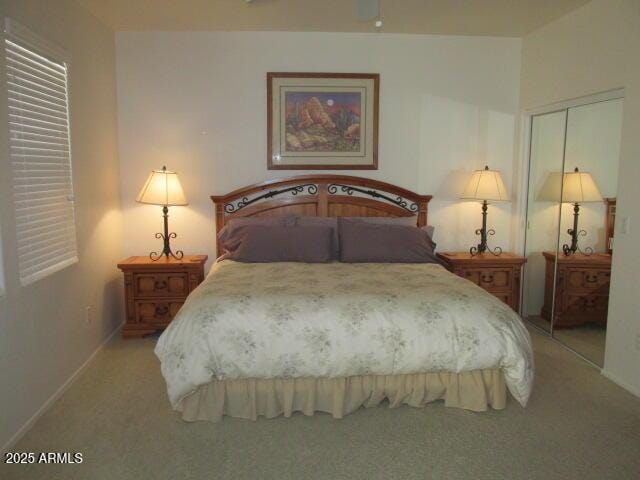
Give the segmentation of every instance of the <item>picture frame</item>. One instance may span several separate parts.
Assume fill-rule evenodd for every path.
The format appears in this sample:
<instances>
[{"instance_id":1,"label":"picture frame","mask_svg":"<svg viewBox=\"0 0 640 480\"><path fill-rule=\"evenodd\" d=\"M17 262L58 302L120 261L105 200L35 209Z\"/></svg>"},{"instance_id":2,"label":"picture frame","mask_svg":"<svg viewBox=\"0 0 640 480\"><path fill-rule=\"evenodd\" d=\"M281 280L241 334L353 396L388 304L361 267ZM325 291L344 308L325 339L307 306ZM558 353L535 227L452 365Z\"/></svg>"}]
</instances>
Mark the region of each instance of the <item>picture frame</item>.
<instances>
[{"instance_id":1,"label":"picture frame","mask_svg":"<svg viewBox=\"0 0 640 480\"><path fill-rule=\"evenodd\" d=\"M323 73L267 72L267 164L269 170L378 170L379 73Z\"/></svg>"}]
</instances>

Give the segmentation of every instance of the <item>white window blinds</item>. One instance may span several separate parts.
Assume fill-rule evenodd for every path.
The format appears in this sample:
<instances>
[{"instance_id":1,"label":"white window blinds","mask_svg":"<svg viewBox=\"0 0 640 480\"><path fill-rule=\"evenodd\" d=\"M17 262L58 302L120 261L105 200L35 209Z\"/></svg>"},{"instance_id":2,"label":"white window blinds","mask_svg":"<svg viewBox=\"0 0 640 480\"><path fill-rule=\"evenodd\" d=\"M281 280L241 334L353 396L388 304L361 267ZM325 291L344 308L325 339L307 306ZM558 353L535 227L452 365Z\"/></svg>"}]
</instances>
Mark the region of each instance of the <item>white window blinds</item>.
<instances>
[{"instance_id":1,"label":"white window blinds","mask_svg":"<svg viewBox=\"0 0 640 480\"><path fill-rule=\"evenodd\" d=\"M7 78L10 158L13 176L13 190L17 235L20 282L26 285L57 271L77 261L77 252L71 162L67 64L63 61L58 61L48 53L54 49L38 48L32 40L34 36L23 38L7 28L5 39L5 54Z\"/></svg>"}]
</instances>

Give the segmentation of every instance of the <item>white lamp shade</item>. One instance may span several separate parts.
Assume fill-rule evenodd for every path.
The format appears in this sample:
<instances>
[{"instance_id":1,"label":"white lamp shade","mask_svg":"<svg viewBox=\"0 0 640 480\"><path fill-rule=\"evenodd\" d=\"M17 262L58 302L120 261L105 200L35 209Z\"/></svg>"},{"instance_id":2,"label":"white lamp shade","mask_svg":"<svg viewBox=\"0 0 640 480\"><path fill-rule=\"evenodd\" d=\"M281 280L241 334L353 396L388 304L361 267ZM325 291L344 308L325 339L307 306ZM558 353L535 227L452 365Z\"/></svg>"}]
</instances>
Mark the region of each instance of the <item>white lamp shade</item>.
<instances>
[{"instance_id":1,"label":"white lamp shade","mask_svg":"<svg viewBox=\"0 0 640 480\"><path fill-rule=\"evenodd\" d=\"M163 170L156 170L152 171L136 199L137 202L148 204L173 206L184 205L188 204L187 200L177 175L176 172L168 171L163 166Z\"/></svg>"},{"instance_id":2,"label":"white lamp shade","mask_svg":"<svg viewBox=\"0 0 640 480\"><path fill-rule=\"evenodd\" d=\"M563 178L562 201L565 203L574 203L597 202L602 201L602 196L591 174L587 172L580 172L577 167L573 172L565 173Z\"/></svg>"},{"instance_id":3,"label":"white lamp shade","mask_svg":"<svg viewBox=\"0 0 640 480\"><path fill-rule=\"evenodd\" d=\"M475 170L461 196L461 199L496 201L508 201L509 199L507 190L499 171L490 170L486 166L484 170Z\"/></svg>"}]
</instances>

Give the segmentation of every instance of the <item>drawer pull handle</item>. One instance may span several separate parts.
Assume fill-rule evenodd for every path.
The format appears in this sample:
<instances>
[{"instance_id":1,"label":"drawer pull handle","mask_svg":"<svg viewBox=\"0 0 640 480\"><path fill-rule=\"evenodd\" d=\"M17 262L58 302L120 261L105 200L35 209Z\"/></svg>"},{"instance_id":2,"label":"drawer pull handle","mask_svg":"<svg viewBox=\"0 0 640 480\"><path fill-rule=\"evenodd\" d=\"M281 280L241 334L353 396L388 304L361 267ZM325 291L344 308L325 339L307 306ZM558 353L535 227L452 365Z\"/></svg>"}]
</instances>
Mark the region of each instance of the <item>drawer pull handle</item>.
<instances>
[{"instance_id":1,"label":"drawer pull handle","mask_svg":"<svg viewBox=\"0 0 640 480\"><path fill-rule=\"evenodd\" d=\"M482 282L487 283L492 283L493 281L493 275L485 275L484 273L481 277Z\"/></svg>"},{"instance_id":2,"label":"drawer pull handle","mask_svg":"<svg viewBox=\"0 0 640 480\"><path fill-rule=\"evenodd\" d=\"M167 306L156 306L155 310L155 314L158 316L164 316L168 313L169 309Z\"/></svg>"},{"instance_id":3,"label":"drawer pull handle","mask_svg":"<svg viewBox=\"0 0 640 480\"><path fill-rule=\"evenodd\" d=\"M156 281L154 284L154 289L157 290L163 290L167 288L167 282L165 281Z\"/></svg>"},{"instance_id":4,"label":"drawer pull handle","mask_svg":"<svg viewBox=\"0 0 640 480\"><path fill-rule=\"evenodd\" d=\"M591 275L587 274L586 277L586 282L589 283L596 283L598 280L598 276L596 275Z\"/></svg>"}]
</instances>

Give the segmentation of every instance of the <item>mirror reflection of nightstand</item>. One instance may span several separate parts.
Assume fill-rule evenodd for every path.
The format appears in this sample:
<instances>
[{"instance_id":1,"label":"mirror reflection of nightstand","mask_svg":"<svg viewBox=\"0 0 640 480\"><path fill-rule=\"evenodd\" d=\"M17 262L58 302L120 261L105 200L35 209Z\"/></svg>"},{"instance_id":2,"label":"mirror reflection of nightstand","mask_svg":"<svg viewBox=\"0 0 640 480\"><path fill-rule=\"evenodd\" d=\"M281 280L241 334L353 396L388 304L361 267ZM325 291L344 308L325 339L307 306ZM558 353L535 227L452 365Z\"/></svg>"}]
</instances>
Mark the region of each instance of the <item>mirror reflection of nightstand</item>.
<instances>
[{"instance_id":1,"label":"mirror reflection of nightstand","mask_svg":"<svg viewBox=\"0 0 640 480\"><path fill-rule=\"evenodd\" d=\"M586 323L594 323L606 326L609 294L611 263L611 254L597 253L591 255L575 254L567 256L553 252L543 252L546 262L544 304L540 315L550 321L553 302L553 290L554 264L557 256L557 264L554 319L554 328L572 327Z\"/></svg>"}]
</instances>

